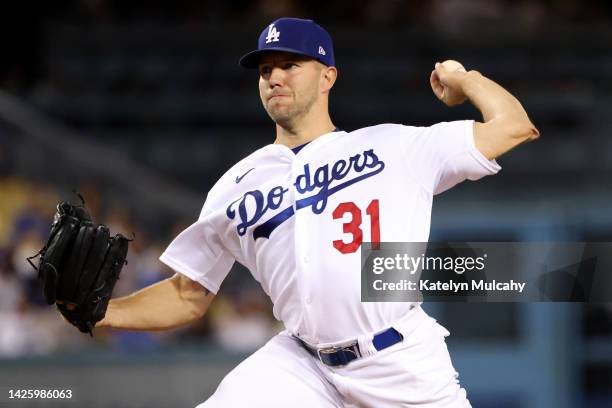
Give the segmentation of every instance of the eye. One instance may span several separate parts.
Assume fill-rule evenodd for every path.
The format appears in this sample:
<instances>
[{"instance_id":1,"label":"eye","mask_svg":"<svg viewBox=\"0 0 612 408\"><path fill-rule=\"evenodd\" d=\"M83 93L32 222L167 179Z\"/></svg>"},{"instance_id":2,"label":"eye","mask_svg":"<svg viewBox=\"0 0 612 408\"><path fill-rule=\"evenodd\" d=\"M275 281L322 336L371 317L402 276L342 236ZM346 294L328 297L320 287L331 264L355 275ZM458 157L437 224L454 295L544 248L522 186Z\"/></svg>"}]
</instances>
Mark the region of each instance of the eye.
<instances>
[{"instance_id":1,"label":"eye","mask_svg":"<svg viewBox=\"0 0 612 408\"><path fill-rule=\"evenodd\" d=\"M263 75L267 75L271 73L271 67L269 66L261 66L260 69L260 75L265 76Z\"/></svg>"},{"instance_id":2,"label":"eye","mask_svg":"<svg viewBox=\"0 0 612 408\"><path fill-rule=\"evenodd\" d=\"M283 69L286 70L294 68L299 66L296 63L292 62L287 62L283 64Z\"/></svg>"}]
</instances>

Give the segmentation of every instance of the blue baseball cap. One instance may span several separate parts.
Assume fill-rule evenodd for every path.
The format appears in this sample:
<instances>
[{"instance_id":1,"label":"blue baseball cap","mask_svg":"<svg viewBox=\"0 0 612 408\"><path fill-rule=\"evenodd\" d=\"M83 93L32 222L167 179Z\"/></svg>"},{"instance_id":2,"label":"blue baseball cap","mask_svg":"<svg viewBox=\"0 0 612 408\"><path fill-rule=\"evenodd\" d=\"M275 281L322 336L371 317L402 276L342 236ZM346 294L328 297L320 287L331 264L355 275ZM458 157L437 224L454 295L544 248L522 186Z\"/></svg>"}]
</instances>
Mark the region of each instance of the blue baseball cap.
<instances>
[{"instance_id":1,"label":"blue baseball cap","mask_svg":"<svg viewBox=\"0 0 612 408\"><path fill-rule=\"evenodd\" d=\"M246 54L239 60L239 64L243 67L253 69L258 67L258 62L263 53L274 51L282 51L307 56L317 60L328 66L335 66L333 46L331 37L328 32L312 20L285 17L276 20L266 27L259 36L258 45L257 49Z\"/></svg>"}]
</instances>

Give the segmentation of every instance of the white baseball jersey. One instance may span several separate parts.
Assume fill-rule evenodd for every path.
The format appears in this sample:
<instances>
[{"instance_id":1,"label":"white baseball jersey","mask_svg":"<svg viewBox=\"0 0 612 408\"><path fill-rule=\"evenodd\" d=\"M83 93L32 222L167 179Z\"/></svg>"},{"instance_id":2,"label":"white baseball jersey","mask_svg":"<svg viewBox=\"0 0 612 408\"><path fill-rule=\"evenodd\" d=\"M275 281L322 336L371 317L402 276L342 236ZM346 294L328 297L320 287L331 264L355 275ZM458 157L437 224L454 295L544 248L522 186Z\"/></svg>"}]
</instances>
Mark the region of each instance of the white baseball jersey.
<instances>
[{"instance_id":1,"label":"white baseball jersey","mask_svg":"<svg viewBox=\"0 0 612 408\"><path fill-rule=\"evenodd\" d=\"M466 179L475 180L500 170L497 162L487 160L475 147L473 137L473 121L438 123L430 127L415 127L393 124L384 124L350 132L338 131L322 135L308 144L296 154L288 147L278 144L267 145L242 160L225 173L210 191L198 220L179 235L159 258L165 263L216 294L235 260L248 268L272 300L274 314L290 332L313 344L331 343L354 339L360 334L374 332L388 327L414 309L414 303L360 303L360 243L365 242L424 242L428 240L433 195L444 191Z\"/></svg>"}]
</instances>

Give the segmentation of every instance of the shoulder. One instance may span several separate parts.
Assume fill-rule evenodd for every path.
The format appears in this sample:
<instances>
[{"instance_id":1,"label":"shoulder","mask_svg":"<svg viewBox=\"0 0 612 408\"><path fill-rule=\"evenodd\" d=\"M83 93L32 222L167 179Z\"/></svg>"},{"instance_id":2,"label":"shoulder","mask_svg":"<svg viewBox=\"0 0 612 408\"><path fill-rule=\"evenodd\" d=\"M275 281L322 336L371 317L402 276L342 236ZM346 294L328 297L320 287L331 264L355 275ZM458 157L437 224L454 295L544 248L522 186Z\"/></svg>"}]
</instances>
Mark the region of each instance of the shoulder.
<instances>
[{"instance_id":1,"label":"shoulder","mask_svg":"<svg viewBox=\"0 0 612 408\"><path fill-rule=\"evenodd\" d=\"M457 120L459 121L441 122L428 126L417 126L394 123L386 123L365 127L351 131L347 131L347 134L358 136L358 135L369 136L375 135L386 136L400 135L405 136L416 135L420 134L452 130L460 130L473 125L473 120Z\"/></svg>"},{"instance_id":2,"label":"shoulder","mask_svg":"<svg viewBox=\"0 0 612 408\"><path fill-rule=\"evenodd\" d=\"M473 133L473 120L461 120L459 121L441 122L426 126L416 126L393 123L388 123L362 128L349 133L347 140L357 140L361 143L375 146L381 149L385 149L389 154L395 152L402 155L409 155L418 159L423 158L418 156L436 151L464 150L470 146Z\"/></svg>"},{"instance_id":3,"label":"shoulder","mask_svg":"<svg viewBox=\"0 0 612 408\"><path fill-rule=\"evenodd\" d=\"M404 125L392 123L386 123L365 127L348 132L347 133L353 136L386 136L398 134L404 126Z\"/></svg>"},{"instance_id":4,"label":"shoulder","mask_svg":"<svg viewBox=\"0 0 612 408\"><path fill-rule=\"evenodd\" d=\"M442 122L429 126L416 126L394 123L385 123L362 128L347 133L352 137L377 138L399 138L404 139L433 133L446 130L453 122Z\"/></svg>"},{"instance_id":5,"label":"shoulder","mask_svg":"<svg viewBox=\"0 0 612 408\"><path fill-rule=\"evenodd\" d=\"M429 126L420 126L398 125L397 132L403 138L415 139L428 138L436 138L448 136L455 136L462 137L472 133L473 125L473 120L457 120L459 121L439 122Z\"/></svg>"},{"instance_id":6,"label":"shoulder","mask_svg":"<svg viewBox=\"0 0 612 408\"><path fill-rule=\"evenodd\" d=\"M426 128L429 129L441 131L445 131L449 130L452 131L463 130L466 128L472 128L474 121L472 120L458 120L456 121L444 122L440 122L430 126Z\"/></svg>"}]
</instances>

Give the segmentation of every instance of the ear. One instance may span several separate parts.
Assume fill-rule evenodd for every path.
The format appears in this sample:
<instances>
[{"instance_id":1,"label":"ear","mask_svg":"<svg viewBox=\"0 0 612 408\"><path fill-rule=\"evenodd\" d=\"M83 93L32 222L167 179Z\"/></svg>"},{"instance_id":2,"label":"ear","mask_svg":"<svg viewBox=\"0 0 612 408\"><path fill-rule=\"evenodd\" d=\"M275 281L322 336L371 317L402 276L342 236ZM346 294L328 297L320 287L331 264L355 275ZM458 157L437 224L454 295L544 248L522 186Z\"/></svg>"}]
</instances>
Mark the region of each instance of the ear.
<instances>
[{"instance_id":1,"label":"ear","mask_svg":"<svg viewBox=\"0 0 612 408\"><path fill-rule=\"evenodd\" d=\"M321 73L321 92L326 93L330 91L334 84L336 80L337 76L337 68L333 67L324 66Z\"/></svg>"}]
</instances>

